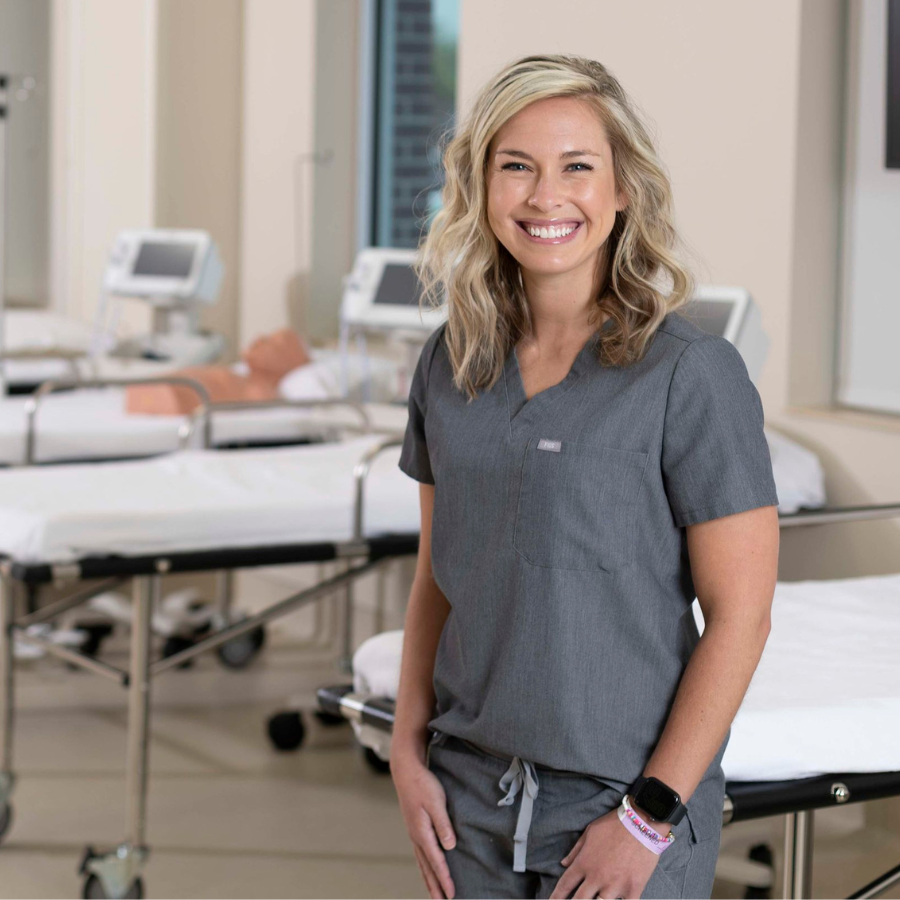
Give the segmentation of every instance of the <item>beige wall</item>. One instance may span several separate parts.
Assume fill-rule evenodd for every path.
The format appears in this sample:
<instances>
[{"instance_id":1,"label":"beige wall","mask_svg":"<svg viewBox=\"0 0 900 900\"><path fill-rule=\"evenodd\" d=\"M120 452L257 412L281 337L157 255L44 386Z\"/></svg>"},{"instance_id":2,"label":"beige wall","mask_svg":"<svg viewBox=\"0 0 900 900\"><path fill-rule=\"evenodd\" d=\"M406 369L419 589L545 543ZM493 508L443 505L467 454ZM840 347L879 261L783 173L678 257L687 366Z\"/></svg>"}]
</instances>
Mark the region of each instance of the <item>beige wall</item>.
<instances>
[{"instance_id":1,"label":"beige wall","mask_svg":"<svg viewBox=\"0 0 900 900\"><path fill-rule=\"evenodd\" d=\"M843 23L847 5L841 0L751 0L716 4L705 0L557 1L550 16L542 0L481 3L464 0L459 62L459 105L465 112L480 85L503 64L527 53L565 52L591 56L607 64L652 123L673 182L678 222L698 258L696 272L704 282L744 286L760 306L772 348L759 386L768 422L817 452L825 465L829 500L836 504L900 501L900 418L829 410L838 281L841 149L843 121ZM783 536L781 578L825 578L898 571L900 524L884 522L822 527L804 534L796 530Z\"/></svg>"},{"instance_id":2,"label":"beige wall","mask_svg":"<svg viewBox=\"0 0 900 900\"><path fill-rule=\"evenodd\" d=\"M54 0L51 14L53 36L51 150L52 231L51 258L54 307L73 316L93 320L98 292L109 251L118 230L152 226L155 205L156 77L156 53L157 3L153 0ZM123 321L133 329L149 328L150 314L143 304L128 303Z\"/></svg>"},{"instance_id":3,"label":"beige wall","mask_svg":"<svg viewBox=\"0 0 900 900\"><path fill-rule=\"evenodd\" d=\"M306 161L314 150L315 0L244 0L244 61L243 88L244 108L242 190L242 229L239 332L243 344L267 331L304 321L305 291L309 266L313 175ZM350 102L349 98L339 97L334 102Z\"/></svg>"},{"instance_id":4,"label":"beige wall","mask_svg":"<svg viewBox=\"0 0 900 900\"><path fill-rule=\"evenodd\" d=\"M218 246L226 270L218 302L201 313L202 326L225 335L229 343L226 358L231 359L237 349L239 301L242 65L242 0L158 0L156 178L154 224L160 227L199 228L209 231Z\"/></svg>"},{"instance_id":5,"label":"beige wall","mask_svg":"<svg viewBox=\"0 0 900 900\"><path fill-rule=\"evenodd\" d=\"M90 322L96 311L99 288L112 242L120 229L160 226L206 228L219 244L226 270L219 304L203 313L203 324L222 332L233 348L237 338L240 218L241 0L53 0L51 44L51 268L54 308ZM150 324L150 308L138 301L123 302L123 323L132 332L146 331Z\"/></svg>"}]
</instances>

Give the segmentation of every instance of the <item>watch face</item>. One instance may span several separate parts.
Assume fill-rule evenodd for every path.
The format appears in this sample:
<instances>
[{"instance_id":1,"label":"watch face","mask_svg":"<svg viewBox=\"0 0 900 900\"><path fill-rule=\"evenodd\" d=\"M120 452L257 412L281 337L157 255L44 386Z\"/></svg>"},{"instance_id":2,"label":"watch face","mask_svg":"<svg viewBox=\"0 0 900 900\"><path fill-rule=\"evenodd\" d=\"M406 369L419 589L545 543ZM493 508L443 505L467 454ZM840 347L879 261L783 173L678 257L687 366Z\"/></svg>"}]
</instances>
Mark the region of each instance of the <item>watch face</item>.
<instances>
[{"instance_id":1,"label":"watch face","mask_svg":"<svg viewBox=\"0 0 900 900\"><path fill-rule=\"evenodd\" d=\"M655 778L649 777L635 795L635 803L657 821L666 822L675 810L680 801L677 795Z\"/></svg>"}]
</instances>

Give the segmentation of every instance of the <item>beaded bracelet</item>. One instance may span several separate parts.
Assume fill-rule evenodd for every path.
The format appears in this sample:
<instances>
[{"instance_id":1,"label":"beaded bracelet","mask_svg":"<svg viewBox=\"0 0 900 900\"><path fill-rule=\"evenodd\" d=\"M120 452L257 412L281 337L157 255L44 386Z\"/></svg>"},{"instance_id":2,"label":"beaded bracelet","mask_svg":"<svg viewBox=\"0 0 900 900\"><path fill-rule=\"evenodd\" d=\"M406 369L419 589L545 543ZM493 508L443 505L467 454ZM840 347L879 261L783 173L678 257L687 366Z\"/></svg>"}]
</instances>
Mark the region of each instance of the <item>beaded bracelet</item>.
<instances>
[{"instance_id":1,"label":"beaded bracelet","mask_svg":"<svg viewBox=\"0 0 900 900\"><path fill-rule=\"evenodd\" d=\"M670 830L668 835L664 838L648 826L638 815L631 805L626 794L623 798L622 803L618 810L618 816L624 827L637 839L655 853L659 855L676 840L674 833Z\"/></svg>"}]
</instances>

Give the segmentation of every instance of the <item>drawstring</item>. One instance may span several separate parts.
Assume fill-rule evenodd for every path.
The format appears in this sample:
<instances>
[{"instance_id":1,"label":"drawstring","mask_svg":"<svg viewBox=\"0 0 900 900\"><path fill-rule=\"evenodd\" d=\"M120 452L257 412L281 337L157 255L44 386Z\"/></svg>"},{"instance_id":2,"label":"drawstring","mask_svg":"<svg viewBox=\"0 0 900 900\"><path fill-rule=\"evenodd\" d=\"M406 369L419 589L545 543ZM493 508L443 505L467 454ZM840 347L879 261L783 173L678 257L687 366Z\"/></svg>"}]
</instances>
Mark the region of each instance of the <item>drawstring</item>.
<instances>
[{"instance_id":1,"label":"drawstring","mask_svg":"<svg viewBox=\"0 0 900 900\"><path fill-rule=\"evenodd\" d=\"M524 786L514 839L514 860L513 871L524 872L528 834L532 820L533 806L539 790L539 784L533 763L514 756L510 766L498 785L508 793L498 802L498 806L508 806L512 804L520 788Z\"/></svg>"}]
</instances>

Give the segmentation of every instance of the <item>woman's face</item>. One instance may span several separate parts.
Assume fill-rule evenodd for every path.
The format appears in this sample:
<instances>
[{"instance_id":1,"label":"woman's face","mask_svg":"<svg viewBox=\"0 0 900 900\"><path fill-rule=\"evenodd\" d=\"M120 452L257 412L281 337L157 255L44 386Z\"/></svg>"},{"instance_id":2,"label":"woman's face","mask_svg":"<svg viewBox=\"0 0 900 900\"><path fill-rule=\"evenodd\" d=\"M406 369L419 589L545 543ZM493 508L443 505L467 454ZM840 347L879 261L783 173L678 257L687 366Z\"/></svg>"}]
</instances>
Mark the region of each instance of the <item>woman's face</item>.
<instances>
[{"instance_id":1,"label":"woman's face","mask_svg":"<svg viewBox=\"0 0 900 900\"><path fill-rule=\"evenodd\" d=\"M624 198L617 197L611 150L598 115L586 101L568 96L535 101L507 121L496 134L488 150L488 219L493 232L528 275L582 275L593 280L598 256L612 229L616 211L624 208Z\"/></svg>"}]
</instances>

